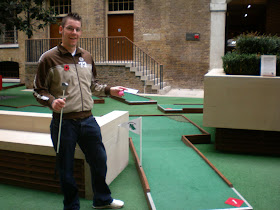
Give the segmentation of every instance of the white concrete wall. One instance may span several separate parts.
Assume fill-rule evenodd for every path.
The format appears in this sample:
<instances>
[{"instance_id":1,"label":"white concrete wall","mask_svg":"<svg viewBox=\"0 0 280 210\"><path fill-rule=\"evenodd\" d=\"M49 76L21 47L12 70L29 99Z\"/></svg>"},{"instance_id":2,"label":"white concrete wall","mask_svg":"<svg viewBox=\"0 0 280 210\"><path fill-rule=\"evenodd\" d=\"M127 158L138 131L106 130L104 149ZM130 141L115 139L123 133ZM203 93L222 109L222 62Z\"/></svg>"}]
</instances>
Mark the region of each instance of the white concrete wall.
<instances>
[{"instance_id":1,"label":"white concrete wall","mask_svg":"<svg viewBox=\"0 0 280 210\"><path fill-rule=\"evenodd\" d=\"M229 75L225 75L223 69L214 69L205 75L204 86L204 103L203 126L221 128L246 129L257 130L276 131L280 131L280 99L279 95L280 89L280 77L249 76Z\"/></svg>"}]
</instances>

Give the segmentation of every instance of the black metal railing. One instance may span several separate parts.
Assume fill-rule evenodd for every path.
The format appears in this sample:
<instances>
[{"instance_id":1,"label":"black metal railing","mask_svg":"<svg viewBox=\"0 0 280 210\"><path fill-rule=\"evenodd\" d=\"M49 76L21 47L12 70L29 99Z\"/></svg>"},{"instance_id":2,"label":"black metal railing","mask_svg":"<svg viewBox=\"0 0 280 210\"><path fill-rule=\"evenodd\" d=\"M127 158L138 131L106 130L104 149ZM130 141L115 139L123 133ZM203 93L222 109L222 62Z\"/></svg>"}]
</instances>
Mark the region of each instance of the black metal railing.
<instances>
[{"instance_id":1,"label":"black metal railing","mask_svg":"<svg viewBox=\"0 0 280 210\"><path fill-rule=\"evenodd\" d=\"M126 37L104 37L102 38L80 38L79 45L82 48L90 52L96 64L97 63L130 63L132 67L136 67L137 71L141 73L142 76L150 77L150 79L154 85L158 85L161 90L163 87L163 65L150 56L139 47ZM28 39L25 44L26 46L26 62L37 62L42 54L56 45L61 42L61 39Z\"/></svg>"}]
</instances>

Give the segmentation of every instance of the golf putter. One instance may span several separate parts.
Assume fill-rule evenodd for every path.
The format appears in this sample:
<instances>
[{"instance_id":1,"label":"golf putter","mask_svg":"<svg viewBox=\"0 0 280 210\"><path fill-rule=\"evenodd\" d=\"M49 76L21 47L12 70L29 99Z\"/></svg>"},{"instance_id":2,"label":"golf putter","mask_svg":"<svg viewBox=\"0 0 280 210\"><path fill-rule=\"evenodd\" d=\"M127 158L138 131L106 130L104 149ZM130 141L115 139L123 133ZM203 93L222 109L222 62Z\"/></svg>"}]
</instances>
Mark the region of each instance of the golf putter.
<instances>
[{"instance_id":1,"label":"golf putter","mask_svg":"<svg viewBox=\"0 0 280 210\"><path fill-rule=\"evenodd\" d=\"M59 152L60 143L61 131L62 120L63 112L63 107L61 110L60 116L59 129L58 136L57 151L57 155ZM68 85L68 83L62 83L62 86L63 94L62 98L64 98L65 94L65 90L67 89Z\"/></svg>"}]
</instances>

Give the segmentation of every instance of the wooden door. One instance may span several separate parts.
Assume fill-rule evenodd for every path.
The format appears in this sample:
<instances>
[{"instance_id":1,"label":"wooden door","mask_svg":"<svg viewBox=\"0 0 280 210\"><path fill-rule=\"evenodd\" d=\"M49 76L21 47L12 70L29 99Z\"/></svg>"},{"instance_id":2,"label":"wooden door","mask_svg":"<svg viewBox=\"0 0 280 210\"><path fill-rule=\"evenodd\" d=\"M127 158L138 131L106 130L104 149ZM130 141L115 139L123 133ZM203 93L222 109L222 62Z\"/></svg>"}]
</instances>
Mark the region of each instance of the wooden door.
<instances>
[{"instance_id":1,"label":"wooden door","mask_svg":"<svg viewBox=\"0 0 280 210\"><path fill-rule=\"evenodd\" d=\"M110 61L127 61L132 60L133 56L133 45L131 41L133 41L133 14L119 14L115 15L108 15L108 37L109 35L108 44L108 57ZM126 38L121 38L121 36L125 36L130 40L124 39Z\"/></svg>"},{"instance_id":2,"label":"wooden door","mask_svg":"<svg viewBox=\"0 0 280 210\"><path fill-rule=\"evenodd\" d=\"M50 48L52 48L58 45L61 41L61 34L59 32L59 27L61 23L62 19L60 18L58 18L56 23L55 24L51 24L50 27Z\"/></svg>"}]
</instances>

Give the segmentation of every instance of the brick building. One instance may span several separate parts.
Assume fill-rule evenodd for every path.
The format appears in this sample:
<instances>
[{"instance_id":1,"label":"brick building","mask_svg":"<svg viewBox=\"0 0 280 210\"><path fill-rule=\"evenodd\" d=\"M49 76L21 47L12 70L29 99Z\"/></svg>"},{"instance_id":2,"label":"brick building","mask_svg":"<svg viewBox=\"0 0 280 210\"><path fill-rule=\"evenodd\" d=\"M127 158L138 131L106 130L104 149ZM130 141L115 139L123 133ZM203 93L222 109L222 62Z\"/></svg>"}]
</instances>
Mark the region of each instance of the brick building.
<instances>
[{"instance_id":1,"label":"brick building","mask_svg":"<svg viewBox=\"0 0 280 210\"><path fill-rule=\"evenodd\" d=\"M46 6L50 5L54 7L58 13L58 20L70 11L79 13L83 19L83 37L89 37L126 36L153 58L163 64L164 68L164 80L168 82L173 88L203 88L203 79L205 74L212 68L222 68L222 63L221 56L223 56L225 51L225 43L227 38L227 34L230 29L226 24L227 9L233 8L236 5L242 6L245 1L234 0L134 0L67 0L63 1L55 0L47 0ZM0 63L4 61L11 61L19 63L19 79L24 83L26 78L25 57L25 39L27 38L22 32L18 32L17 39L14 44L0 44ZM275 0L252 0L251 2L265 8L266 14L265 18L266 28L265 32L279 34L279 27L275 27L279 19L279 15L276 8L280 7L279 1ZM44 29L44 30L34 33L33 39L52 38L59 37L57 24Z\"/></svg>"}]
</instances>

